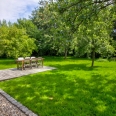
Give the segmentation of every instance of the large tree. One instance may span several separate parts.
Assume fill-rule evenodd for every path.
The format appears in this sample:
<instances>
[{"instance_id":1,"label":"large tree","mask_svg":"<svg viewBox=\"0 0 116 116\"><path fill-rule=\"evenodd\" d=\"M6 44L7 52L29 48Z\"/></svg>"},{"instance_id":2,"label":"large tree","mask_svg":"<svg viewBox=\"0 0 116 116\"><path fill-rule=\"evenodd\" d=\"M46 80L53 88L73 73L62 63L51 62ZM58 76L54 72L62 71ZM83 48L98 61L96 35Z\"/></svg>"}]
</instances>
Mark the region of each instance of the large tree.
<instances>
[{"instance_id":1,"label":"large tree","mask_svg":"<svg viewBox=\"0 0 116 116\"><path fill-rule=\"evenodd\" d=\"M101 20L99 17L98 21L94 21L87 25L89 26L87 27L84 25L79 26L79 28L77 36L77 49L78 47L77 53L78 55L82 55L86 53L89 54L92 59L92 63L91 65L92 67L94 66L95 54L97 53L102 55L100 56L110 57L108 56L113 55L114 51L114 49L112 45L111 44L112 39L109 34L110 32L110 28L109 24L104 22L106 20Z\"/></svg>"},{"instance_id":2,"label":"large tree","mask_svg":"<svg viewBox=\"0 0 116 116\"><path fill-rule=\"evenodd\" d=\"M115 5L115 0L76 0L57 0L56 4L55 2L55 7L58 12L63 16L65 15L67 20L65 21L68 26L70 27L70 31L76 36L77 36L78 45L78 49L81 48L82 48L81 52L83 53L89 51L87 52L92 52L92 66L94 65L95 53L95 52L99 51L101 55L102 54L104 54L101 52L105 52L101 49L98 50L99 46L100 48L100 44L102 45L103 43L104 48L107 48L109 44L110 51L106 50L108 53L109 51L112 53L114 51L110 44L110 38L109 36L113 28L109 24L116 18L115 11L116 6ZM110 12L109 13L107 16L106 12ZM89 49L87 48L91 48L91 50ZM76 43L74 39L74 42Z\"/></svg>"},{"instance_id":3,"label":"large tree","mask_svg":"<svg viewBox=\"0 0 116 116\"><path fill-rule=\"evenodd\" d=\"M36 50L36 46L34 41L35 41L34 39L29 37L27 34L25 29L24 28L20 29L19 29L14 25L13 24L11 25L4 24L3 26L1 23L0 28L0 48L1 46L0 52L0 56L5 55L8 57L12 57L16 58L20 56L30 56L32 54L33 50Z\"/></svg>"}]
</instances>

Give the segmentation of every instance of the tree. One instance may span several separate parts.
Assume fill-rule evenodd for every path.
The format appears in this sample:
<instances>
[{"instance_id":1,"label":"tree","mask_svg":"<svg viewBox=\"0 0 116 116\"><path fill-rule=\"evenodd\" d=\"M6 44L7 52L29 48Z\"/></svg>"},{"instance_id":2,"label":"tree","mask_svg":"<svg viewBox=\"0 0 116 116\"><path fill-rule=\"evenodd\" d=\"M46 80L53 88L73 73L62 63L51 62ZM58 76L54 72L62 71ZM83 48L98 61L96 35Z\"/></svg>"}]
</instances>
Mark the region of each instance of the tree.
<instances>
[{"instance_id":1,"label":"tree","mask_svg":"<svg viewBox=\"0 0 116 116\"><path fill-rule=\"evenodd\" d=\"M73 50L76 43L78 50L82 47L82 53L80 54L87 53L93 53L92 58L92 66L94 65L95 53L99 53L103 55L107 54L108 52L112 54L114 50L112 46L110 44L111 39L109 36L111 32L112 28L112 26L110 22L116 18L115 12L115 6L114 1L109 2L111 1L106 0L102 1L103 0L82 0L84 1L78 0L57 0L54 2L44 2L44 4L39 8L32 12L32 16L31 19L41 32L41 40L43 44L44 50L52 51L55 50L58 52L62 53L64 52L66 57L67 55L67 51L68 53L71 48Z\"/></svg>"},{"instance_id":2,"label":"tree","mask_svg":"<svg viewBox=\"0 0 116 116\"><path fill-rule=\"evenodd\" d=\"M53 13L50 9L50 5L49 7L50 3L49 5L48 2L42 2L38 5L41 7L35 9L32 13L32 16L31 14L30 18L35 25L37 25L38 29L40 33L40 37L38 38L38 42L39 52L42 54L51 55L49 54L54 54L55 49L52 49L53 43L53 34L51 30L54 26L54 11Z\"/></svg>"},{"instance_id":3,"label":"tree","mask_svg":"<svg viewBox=\"0 0 116 116\"><path fill-rule=\"evenodd\" d=\"M66 60L67 56L67 55L70 51L71 43L73 38L71 32L70 33L70 28L66 25L65 21L65 17L62 17L57 14L57 15L54 20L56 20L58 21L55 21L54 26L55 24L55 26L51 28L51 31L53 35L53 47L51 47L57 50L57 54L63 54Z\"/></svg>"},{"instance_id":4,"label":"tree","mask_svg":"<svg viewBox=\"0 0 116 116\"><path fill-rule=\"evenodd\" d=\"M24 19L17 19L17 22L13 24L19 29L25 29L26 33L29 37L33 39L34 38L36 40L35 43L37 47L38 50L34 51L33 52L34 55L38 55L39 48L38 44L40 43L38 42L41 36L41 34L36 25L29 19L22 18Z\"/></svg>"},{"instance_id":5,"label":"tree","mask_svg":"<svg viewBox=\"0 0 116 116\"><path fill-rule=\"evenodd\" d=\"M110 22L109 21L110 12L105 10L105 12L102 12L102 10L99 14L99 18L97 18L97 20L90 21L87 25L80 25L78 31L77 37L78 45L77 43L78 50L78 54L79 52L81 56L82 55L86 53L91 54L92 60L92 66L91 64L92 68L94 66L95 54L96 53L98 53L102 55L102 56L106 55L104 56L112 55L114 53L114 49L112 45L111 46L112 37L111 39L110 35L112 28L112 26ZM103 16L107 16L107 20L105 17Z\"/></svg>"},{"instance_id":6,"label":"tree","mask_svg":"<svg viewBox=\"0 0 116 116\"><path fill-rule=\"evenodd\" d=\"M16 58L20 56L29 56L33 53L31 52L36 49L35 40L29 37L26 33L25 29L19 29L14 25L9 25L11 26L6 25L2 25L1 27L0 25L0 47L3 49L0 49L0 55L1 57L4 53L7 57L12 57Z\"/></svg>"},{"instance_id":7,"label":"tree","mask_svg":"<svg viewBox=\"0 0 116 116\"><path fill-rule=\"evenodd\" d=\"M92 58L92 66L94 65L95 53L99 51L101 55L102 54L104 53L101 53L105 51L96 48L101 44L97 45L99 43L104 43L104 48L109 45L110 51L110 53L113 53L114 49L111 46L109 41L110 41L109 35L110 35L109 29L112 30L111 28L105 28L108 26L112 27L110 25L106 25L110 22L115 19L114 14L115 16L115 0L82 0L66 0L68 1L62 0L57 0L54 4L55 7L53 8L57 10L63 17L64 15L67 17L65 21L67 25L70 29L71 33L72 33L76 36L77 36L78 45L77 47L82 49L82 53L87 52L93 53ZM100 25L99 21L101 22L101 21L100 17L103 19L102 22L104 22L104 25L105 26L102 25L103 23L101 23L101 28L103 26L103 27L104 32L99 28L95 26L98 22L100 28ZM104 14L109 11L109 12L110 15L106 16L108 15L101 16ZM73 42L74 41L73 43L77 43L74 38ZM90 45L91 47L88 46ZM102 15L101 13L102 11ZM102 32L102 34L100 33ZM108 20L105 20L106 19ZM91 31L88 31L89 30ZM106 30L108 31L105 31ZM105 39L102 39L103 38ZM84 47L85 46L87 47ZM108 53L108 50L107 51Z\"/></svg>"},{"instance_id":8,"label":"tree","mask_svg":"<svg viewBox=\"0 0 116 116\"><path fill-rule=\"evenodd\" d=\"M47 48L47 52L48 50L50 54L52 50L52 54L56 53L55 54L55 55L64 54L65 58L66 58L70 48L71 39L72 37L70 33L70 29L66 23L66 21L65 23L67 17L65 16L58 15L60 14L52 9L54 9L54 5L53 2L47 3L49 2L45 2L42 6L43 7L40 7L34 11L33 10L31 18L34 24L38 26L38 28L41 32L41 37L40 41L42 41L43 45L42 45L44 50L44 54Z\"/></svg>"}]
</instances>

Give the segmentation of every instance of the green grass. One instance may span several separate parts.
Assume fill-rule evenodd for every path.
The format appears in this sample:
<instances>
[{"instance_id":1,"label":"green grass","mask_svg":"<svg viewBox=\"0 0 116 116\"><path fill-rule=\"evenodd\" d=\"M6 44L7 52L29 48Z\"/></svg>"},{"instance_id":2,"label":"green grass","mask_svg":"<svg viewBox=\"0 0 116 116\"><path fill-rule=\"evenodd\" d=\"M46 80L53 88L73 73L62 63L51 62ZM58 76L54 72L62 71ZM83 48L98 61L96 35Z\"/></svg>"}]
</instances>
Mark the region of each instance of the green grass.
<instances>
[{"instance_id":1,"label":"green grass","mask_svg":"<svg viewBox=\"0 0 116 116\"><path fill-rule=\"evenodd\" d=\"M21 77L10 80L0 82L0 88L7 92L9 94L31 110L41 116L116 116L116 62L113 61L109 62L107 61L103 62L95 61L95 67L91 69L91 61L86 59L83 59L69 58L65 60L63 58L59 57L46 57L43 65L47 65L52 66L57 68L56 70L48 71ZM1 60L0 67L1 69L1 64L5 68L6 61L5 60ZM15 65L10 66L15 68ZM8 61L11 62L13 61Z\"/></svg>"},{"instance_id":2,"label":"green grass","mask_svg":"<svg viewBox=\"0 0 116 116\"><path fill-rule=\"evenodd\" d=\"M4 69L11 68L15 67L16 69L16 64L15 60L11 59L1 59L0 57L0 70Z\"/></svg>"}]
</instances>

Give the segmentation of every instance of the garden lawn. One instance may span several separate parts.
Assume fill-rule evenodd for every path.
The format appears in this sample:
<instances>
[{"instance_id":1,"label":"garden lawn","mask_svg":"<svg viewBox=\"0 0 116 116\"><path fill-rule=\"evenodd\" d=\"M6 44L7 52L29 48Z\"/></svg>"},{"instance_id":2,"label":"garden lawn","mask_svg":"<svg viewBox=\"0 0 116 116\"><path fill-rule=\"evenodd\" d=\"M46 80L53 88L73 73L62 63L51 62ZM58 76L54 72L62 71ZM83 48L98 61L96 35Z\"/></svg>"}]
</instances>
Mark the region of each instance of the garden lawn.
<instances>
[{"instance_id":1,"label":"garden lawn","mask_svg":"<svg viewBox=\"0 0 116 116\"><path fill-rule=\"evenodd\" d=\"M56 70L48 71L21 77L10 80L0 82L0 88L2 89L31 110L37 114L41 116L116 116L116 62L114 61L108 62L110 61L104 61L100 62L95 60L95 64L94 68L91 68L91 60L83 59L70 58L66 59L66 60L60 57L45 57L45 60L44 65L52 66L57 68ZM1 65L5 66L6 62L4 59L0 64ZM14 67L15 65L11 66Z\"/></svg>"},{"instance_id":2,"label":"garden lawn","mask_svg":"<svg viewBox=\"0 0 116 116\"><path fill-rule=\"evenodd\" d=\"M11 68L15 67L16 69L16 61L12 59L0 59L0 70L4 69Z\"/></svg>"}]
</instances>

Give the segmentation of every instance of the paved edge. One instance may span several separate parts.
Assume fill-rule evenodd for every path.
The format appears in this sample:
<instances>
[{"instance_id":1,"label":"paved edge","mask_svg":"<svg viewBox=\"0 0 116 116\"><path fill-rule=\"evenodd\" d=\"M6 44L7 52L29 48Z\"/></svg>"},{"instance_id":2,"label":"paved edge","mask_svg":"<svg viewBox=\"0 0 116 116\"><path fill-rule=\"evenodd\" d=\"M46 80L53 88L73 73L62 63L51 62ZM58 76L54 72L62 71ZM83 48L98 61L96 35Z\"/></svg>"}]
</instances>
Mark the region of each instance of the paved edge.
<instances>
[{"instance_id":1,"label":"paved edge","mask_svg":"<svg viewBox=\"0 0 116 116\"><path fill-rule=\"evenodd\" d=\"M26 115L29 116L38 116L38 115L34 113L26 107L22 105L22 104L17 101L12 97L8 94L2 90L0 88L0 94L7 99L10 103L14 105Z\"/></svg>"}]
</instances>

